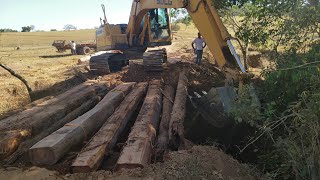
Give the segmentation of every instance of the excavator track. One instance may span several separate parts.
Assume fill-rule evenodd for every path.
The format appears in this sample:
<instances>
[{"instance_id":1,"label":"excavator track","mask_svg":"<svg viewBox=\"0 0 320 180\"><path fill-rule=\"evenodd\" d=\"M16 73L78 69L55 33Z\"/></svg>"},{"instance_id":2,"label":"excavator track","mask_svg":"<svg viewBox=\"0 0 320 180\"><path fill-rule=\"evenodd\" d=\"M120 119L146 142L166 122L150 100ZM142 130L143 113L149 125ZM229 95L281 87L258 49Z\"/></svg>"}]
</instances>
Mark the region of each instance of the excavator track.
<instances>
[{"instance_id":1,"label":"excavator track","mask_svg":"<svg viewBox=\"0 0 320 180\"><path fill-rule=\"evenodd\" d=\"M91 57L90 62L90 70L93 74L100 75L109 74L110 72L109 64L108 62L109 58L114 54L104 54L100 55Z\"/></svg>"},{"instance_id":2,"label":"excavator track","mask_svg":"<svg viewBox=\"0 0 320 180\"><path fill-rule=\"evenodd\" d=\"M162 66L167 60L167 54L165 49L161 49L163 50L152 50L148 51L143 54L143 61L144 71L148 72L152 72L159 71L159 72L163 71L163 67Z\"/></svg>"},{"instance_id":3,"label":"excavator track","mask_svg":"<svg viewBox=\"0 0 320 180\"><path fill-rule=\"evenodd\" d=\"M118 71L123 69L121 68L127 65L128 65L128 61L125 55L124 55L120 53L107 53L91 57L90 62L90 68L91 72L97 75L105 75L110 73L113 71Z\"/></svg>"}]
</instances>

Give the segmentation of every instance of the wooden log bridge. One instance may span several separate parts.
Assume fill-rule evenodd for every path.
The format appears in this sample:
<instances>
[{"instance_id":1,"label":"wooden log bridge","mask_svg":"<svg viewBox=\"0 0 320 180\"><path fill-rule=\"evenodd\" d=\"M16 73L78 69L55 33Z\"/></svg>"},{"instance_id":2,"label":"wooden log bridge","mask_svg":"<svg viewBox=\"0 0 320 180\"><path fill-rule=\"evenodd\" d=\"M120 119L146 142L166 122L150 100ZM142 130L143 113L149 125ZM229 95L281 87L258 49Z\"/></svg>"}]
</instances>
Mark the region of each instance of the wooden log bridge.
<instances>
[{"instance_id":1,"label":"wooden log bridge","mask_svg":"<svg viewBox=\"0 0 320 180\"><path fill-rule=\"evenodd\" d=\"M89 142L81 151L72 165L72 169L75 174L79 172L83 173L93 171L98 169L101 163L105 156L109 154L109 151L113 149L119 137L123 132L126 126L128 121L131 119L134 112L137 109L138 105L142 100L146 93L147 88L149 83L139 83L126 97L122 102L114 113L105 123L102 127Z\"/></svg>"},{"instance_id":2,"label":"wooden log bridge","mask_svg":"<svg viewBox=\"0 0 320 180\"><path fill-rule=\"evenodd\" d=\"M30 148L29 152L29 156L30 160L33 164L40 165L53 165L69 151L73 147L80 144L85 140L94 134L104 123L112 114L116 108L130 91L136 83L126 83L118 86L107 94L95 107L83 115L72 121L52 134L48 136Z\"/></svg>"},{"instance_id":3,"label":"wooden log bridge","mask_svg":"<svg viewBox=\"0 0 320 180\"><path fill-rule=\"evenodd\" d=\"M125 146L121 153L116 165L116 169L129 168L129 169L147 166L150 162L156 135L156 130L158 127L161 110L162 102L161 84L160 81L154 81L149 84L148 92L138 116L134 125L132 128Z\"/></svg>"}]
</instances>

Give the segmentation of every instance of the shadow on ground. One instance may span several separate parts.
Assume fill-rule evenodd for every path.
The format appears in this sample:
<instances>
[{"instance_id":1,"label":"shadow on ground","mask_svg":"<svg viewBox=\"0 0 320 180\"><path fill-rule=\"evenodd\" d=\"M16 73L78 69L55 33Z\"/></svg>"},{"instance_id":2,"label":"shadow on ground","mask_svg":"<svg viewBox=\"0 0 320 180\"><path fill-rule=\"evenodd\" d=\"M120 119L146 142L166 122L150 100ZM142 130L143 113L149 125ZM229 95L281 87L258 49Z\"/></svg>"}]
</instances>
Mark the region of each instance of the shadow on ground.
<instances>
[{"instance_id":1,"label":"shadow on ground","mask_svg":"<svg viewBox=\"0 0 320 180\"><path fill-rule=\"evenodd\" d=\"M58 58L72 56L72 54L59 54L61 55L57 55L43 56L38 56L41 58Z\"/></svg>"}]
</instances>

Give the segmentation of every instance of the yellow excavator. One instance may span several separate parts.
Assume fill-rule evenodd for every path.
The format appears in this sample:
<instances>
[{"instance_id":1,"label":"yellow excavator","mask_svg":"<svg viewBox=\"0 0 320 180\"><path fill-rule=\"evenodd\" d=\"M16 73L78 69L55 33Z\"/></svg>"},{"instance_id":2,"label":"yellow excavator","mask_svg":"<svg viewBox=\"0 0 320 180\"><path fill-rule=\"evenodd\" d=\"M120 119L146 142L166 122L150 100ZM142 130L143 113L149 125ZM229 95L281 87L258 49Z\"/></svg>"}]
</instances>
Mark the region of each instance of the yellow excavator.
<instances>
[{"instance_id":1,"label":"yellow excavator","mask_svg":"<svg viewBox=\"0 0 320 180\"><path fill-rule=\"evenodd\" d=\"M145 51L149 47L157 47L171 45L172 41L172 33L169 14L169 8L185 8L191 17L193 22L203 37L214 58L210 63L215 63L225 72L230 72L232 78L246 72L231 42L234 38L228 32L217 12L212 0L133 0L132 5L129 22L128 24L119 24L113 25L108 23L105 13L105 9L103 5L104 18L99 29L97 29L96 34L97 50L106 52L101 55L92 57L90 61L90 66L91 70L99 74L110 73L110 67L120 67L127 64L127 57L130 52L139 52L143 53L143 65L145 71L162 71L162 65L166 60L166 53L165 49L153 50ZM230 111L231 102L236 96L235 89L231 86L224 86L226 87L214 88L203 96L193 100L193 104L200 110L203 117L209 121L211 121L214 126L221 127L225 126L226 122L219 117L212 121L212 117L216 117L218 113L214 112L214 108L210 107L219 103L226 111Z\"/></svg>"},{"instance_id":2,"label":"yellow excavator","mask_svg":"<svg viewBox=\"0 0 320 180\"><path fill-rule=\"evenodd\" d=\"M105 13L105 8L102 4L104 15L104 19L101 23L100 28L96 30L97 51L107 51L104 55L97 56L91 60L91 69L99 74L104 74L109 73L109 66L119 65L119 66L127 64L126 54L130 52L144 52L143 57L143 62L145 71L162 71L162 63L166 61L166 53L165 49L154 50L145 52L147 47L157 47L171 45L172 41L172 33L169 14L169 8L186 8L192 19L192 20L204 38L216 62L221 69L231 65L238 64L242 72L246 72L232 45L231 40L233 39L222 22L211 0L133 0L132 5L129 22L128 24L118 24L114 25L108 23Z\"/></svg>"}]
</instances>

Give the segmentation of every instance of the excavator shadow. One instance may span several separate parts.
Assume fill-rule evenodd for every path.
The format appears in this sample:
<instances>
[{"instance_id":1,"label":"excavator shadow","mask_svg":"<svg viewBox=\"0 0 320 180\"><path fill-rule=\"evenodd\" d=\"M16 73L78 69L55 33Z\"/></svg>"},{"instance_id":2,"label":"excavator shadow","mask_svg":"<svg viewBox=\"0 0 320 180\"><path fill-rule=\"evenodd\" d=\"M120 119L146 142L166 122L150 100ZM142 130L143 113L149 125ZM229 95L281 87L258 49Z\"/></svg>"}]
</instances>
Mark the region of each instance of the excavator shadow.
<instances>
[{"instance_id":1,"label":"excavator shadow","mask_svg":"<svg viewBox=\"0 0 320 180\"><path fill-rule=\"evenodd\" d=\"M61 55L57 55L43 56L38 56L41 58L60 58L65 57L72 56L72 54L59 54Z\"/></svg>"}]
</instances>

